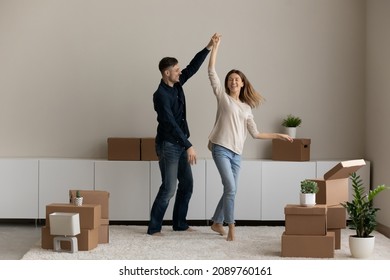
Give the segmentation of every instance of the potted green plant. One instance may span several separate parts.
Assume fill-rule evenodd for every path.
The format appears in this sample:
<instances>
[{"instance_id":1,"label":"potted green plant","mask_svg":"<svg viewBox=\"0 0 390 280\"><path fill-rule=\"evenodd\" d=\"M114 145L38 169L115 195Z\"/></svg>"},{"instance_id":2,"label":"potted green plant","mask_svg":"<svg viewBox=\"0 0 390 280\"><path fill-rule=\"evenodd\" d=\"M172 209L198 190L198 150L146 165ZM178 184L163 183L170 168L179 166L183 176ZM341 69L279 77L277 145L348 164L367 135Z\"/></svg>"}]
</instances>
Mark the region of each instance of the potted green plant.
<instances>
[{"instance_id":1,"label":"potted green plant","mask_svg":"<svg viewBox=\"0 0 390 280\"><path fill-rule=\"evenodd\" d=\"M375 236L370 235L375 229L377 225L376 218L376 212L381 209L374 207L373 200L379 193L389 188L388 186L380 185L370 191L366 195L360 176L353 172L350 176L352 182L353 198L351 202L340 203L347 211L350 221L348 224L349 228L355 230L355 235L349 235L349 245L352 256L358 258L367 258L372 254L375 242Z\"/></svg>"},{"instance_id":2,"label":"potted green plant","mask_svg":"<svg viewBox=\"0 0 390 280\"><path fill-rule=\"evenodd\" d=\"M296 128L300 126L302 122L302 120L300 117L292 115L293 114L288 114L286 118L283 119L282 124L282 125L285 129L285 133L289 135L294 138L296 137Z\"/></svg>"},{"instance_id":3,"label":"potted green plant","mask_svg":"<svg viewBox=\"0 0 390 280\"><path fill-rule=\"evenodd\" d=\"M316 194L318 193L319 189L317 183L317 182L310 180L305 180L301 181L300 200L300 205L303 206L307 207L314 206L316 203Z\"/></svg>"},{"instance_id":4,"label":"potted green plant","mask_svg":"<svg viewBox=\"0 0 390 280\"><path fill-rule=\"evenodd\" d=\"M79 190L77 190L76 193L76 197L74 199L74 204L77 206L82 206L83 202L83 197L81 195Z\"/></svg>"}]
</instances>

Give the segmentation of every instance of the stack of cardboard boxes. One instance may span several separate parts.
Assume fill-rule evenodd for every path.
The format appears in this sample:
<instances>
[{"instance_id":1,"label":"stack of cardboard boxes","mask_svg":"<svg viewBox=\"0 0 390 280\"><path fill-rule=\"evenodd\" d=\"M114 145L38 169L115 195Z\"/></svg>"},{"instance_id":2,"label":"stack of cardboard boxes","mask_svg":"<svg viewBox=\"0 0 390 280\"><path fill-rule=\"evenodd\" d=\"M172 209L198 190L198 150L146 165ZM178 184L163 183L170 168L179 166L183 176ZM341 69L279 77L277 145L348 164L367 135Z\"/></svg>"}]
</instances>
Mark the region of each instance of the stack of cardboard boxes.
<instances>
[{"instance_id":1,"label":"stack of cardboard boxes","mask_svg":"<svg viewBox=\"0 0 390 280\"><path fill-rule=\"evenodd\" d=\"M141 138L125 138L111 137L107 139L108 149L108 160L136 161L157 161L158 159L155 150L155 137Z\"/></svg>"},{"instance_id":2,"label":"stack of cardboard boxes","mask_svg":"<svg viewBox=\"0 0 390 280\"><path fill-rule=\"evenodd\" d=\"M334 249L341 249L341 229L346 228L346 210L339 204L343 202L348 201L349 177L351 173L355 172L365 164L364 160L351 160L341 162L330 170L324 175L324 179L309 179L318 183L319 191L316 196L316 205L313 207L303 207L299 205L287 205L285 208L285 231L282 236L282 246L281 255L284 257L307 257L330 258L334 257Z\"/></svg>"},{"instance_id":3,"label":"stack of cardboard boxes","mask_svg":"<svg viewBox=\"0 0 390 280\"><path fill-rule=\"evenodd\" d=\"M102 243L109 243L109 203L109 192L104 191L80 190L80 193L83 198L83 205L77 206L72 203L54 203L46 206L46 225L42 227L41 243L42 249L54 249L53 240L55 236L50 234L50 224L49 215L56 212L69 213L79 213L80 219L80 234L77 235L78 251L88 251L95 248ZM63 241L61 244L61 249L70 249L70 243ZM69 195L71 200L75 196L76 190L70 190Z\"/></svg>"},{"instance_id":4,"label":"stack of cardboard boxes","mask_svg":"<svg viewBox=\"0 0 390 280\"><path fill-rule=\"evenodd\" d=\"M96 190L79 190L80 194L83 198L83 202L87 204L97 204L101 205L101 215L99 229L99 236L98 243L100 244L109 243L109 198L110 194L106 191ZM69 190L69 198L71 204L73 199L76 195L76 190Z\"/></svg>"},{"instance_id":5,"label":"stack of cardboard boxes","mask_svg":"<svg viewBox=\"0 0 390 280\"><path fill-rule=\"evenodd\" d=\"M97 204L84 204L81 206L76 206L72 204L58 203L54 203L46 206L46 225L42 229L42 235L41 244L43 249L53 249L53 240L55 236L50 234L50 224L49 215L56 212L71 213L79 213L80 219L80 229L81 233L77 235L78 249L80 251L88 251L97 247L98 243L98 229L100 224L101 212L101 206ZM63 241L61 244L61 249L69 249L71 245L67 242Z\"/></svg>"},{"instance_id":6,"label":"stack of cardboard boxes","mask_svg":"<svg viewBox=\"0 0 390 280\"><path fill-rule=\"evenodd\" d=\"M304 207L297 205L287 205L285 208L285 231L282 236L282 257L308 257L333 258L334 254L334 243L335 238L333 232L327 232L327 209L326 205L317 205L313 207Z\"/></svg>"}]
</instances>

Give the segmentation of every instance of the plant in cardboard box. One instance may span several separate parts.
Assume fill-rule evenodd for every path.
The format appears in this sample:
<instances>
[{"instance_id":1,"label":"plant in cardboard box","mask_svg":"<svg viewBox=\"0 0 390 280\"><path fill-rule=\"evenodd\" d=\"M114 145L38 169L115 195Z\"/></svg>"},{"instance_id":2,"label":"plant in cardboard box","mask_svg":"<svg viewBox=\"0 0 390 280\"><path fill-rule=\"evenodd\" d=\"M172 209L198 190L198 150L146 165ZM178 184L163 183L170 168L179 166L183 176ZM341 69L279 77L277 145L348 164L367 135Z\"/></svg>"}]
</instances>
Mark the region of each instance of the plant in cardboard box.
<instances>
[{"instance_id":1,"label":"plant in cardboard box","mask_svg":"<svg viewBox=\"0 0 390 280\"><path fill-rule=\"evenodd\" d=\"M352 182L353 196L353 200L350 202L340 203L347 211L350 221L348 224L349 228L355 230L357 234L349 236L349 245L352 256L358 258L367 258L372 254L375 242L375 236L370 235L375 229L377 225L376 218L376 212L381 209L374 207L373 200L380 192L390 188L384 185L380 185L373 189L367 194L365 193L362 181L359 175L353 173L349 176Z\"/></svg>"},{"instance_id":2,"label":"plant in cardboard box","mask_svg":"<svg viewBox=\"0 0 390 280\"><path fill-rule=\"evenodd\" d=\"M282 126L285 127L285 133L294 138L296 137L296 128L300 126L302 122L302 120L300 117L290 114L285 118L284 118L282 122Z\"/></svg>"},{"instance_id":3,"label":"plant in cardboard box","mask_svg":"<svg viewBox=\"0 0 390 280\"><path fill-rule=\"evenodd\" d=\"M301 182L300 201L300 205L303 206L309 207L310 206L314 206L316 203L316 194L319 190L318 185L317 187L317 182L309 180L303 180Z\"/></svg>"},{"instance_id":4,"label":"plant in cardboard box","mask_svg":"<svg viewBox=\"0 0 390 280\"><path fill-rule=\"evenodd\" d=\"M77 190L76 193L76 197L74 199L74 204L77 206L82 206L83 202L83 197L81 195L79 190Z\"/></svg>"}]
</instances>

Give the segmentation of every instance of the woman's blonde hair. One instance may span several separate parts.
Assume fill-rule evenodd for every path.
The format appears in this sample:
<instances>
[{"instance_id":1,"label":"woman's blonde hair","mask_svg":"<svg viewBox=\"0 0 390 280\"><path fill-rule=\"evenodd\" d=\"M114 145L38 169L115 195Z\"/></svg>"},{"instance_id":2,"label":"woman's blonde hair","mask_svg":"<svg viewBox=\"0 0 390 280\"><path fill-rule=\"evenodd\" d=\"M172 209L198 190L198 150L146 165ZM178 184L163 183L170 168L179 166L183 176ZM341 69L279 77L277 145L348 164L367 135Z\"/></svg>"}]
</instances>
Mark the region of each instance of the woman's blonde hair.
<instances>
[{"instance_id":1,"label":"woman's blonde hair","mask_svg":"<svg viewBox=\"0 0 390 280\"><path fill-rule=\"evenodd\" d=\"M239 97L240 101L245 103L249 105L252 108L258 107L264 100L264 98L254 89L252 85L246 77L245 74L240 71L241 70L231 69L227 74L225 78L225 88L226 92L230 95L230 91L228 87L228 80L231 74L235 74L239 75L242 80L244 84L245 85L241 88Z\"/></svg>"}]
</instances>

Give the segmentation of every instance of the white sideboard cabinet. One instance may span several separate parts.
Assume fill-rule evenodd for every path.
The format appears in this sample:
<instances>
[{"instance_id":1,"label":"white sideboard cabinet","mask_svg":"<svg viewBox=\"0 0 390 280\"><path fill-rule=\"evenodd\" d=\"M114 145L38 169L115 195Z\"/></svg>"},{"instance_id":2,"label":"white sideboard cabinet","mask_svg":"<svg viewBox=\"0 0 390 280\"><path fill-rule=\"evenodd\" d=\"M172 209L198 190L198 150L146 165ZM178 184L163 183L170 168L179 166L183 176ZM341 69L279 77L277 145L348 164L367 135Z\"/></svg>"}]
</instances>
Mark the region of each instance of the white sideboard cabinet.
<instances>
[{"instance_id":1,"label":"white sideboard cabinet","mask_svg":"<svg viewBox=\"0 0 390 280\"><path fill-rule=\"evenodd\" d=\"M270 220L280 221L285 219L284 213L284 209L287 204L299 204L300 181L310 178L315 178L316 174L316 161L298 162L276 161L262 161L261 183L262 187L261 201L262 209L261 211L262 215L261 220L265 221Z\"/></svg>"},{"instance_id":2,"label":"white sideboard cabinet","mask_svg":"<svg viewBox=\"0 0 390 280\"><path fill-rule=\"evenodd\" d=\"M0 186L3 196L12 197L12 200L4 200L0 206L0 219L45 219L46 205L53 203L69 203L69 189L98 190L104 190L110 192L109 207L110 221L148 221L152 205L161 183L161 177L157 161L116 161L72 159L16 159L2 158L0 162ZM242 160L237 193L235 203L235 220L273 221L283 221L285 204L299 204L300 181L307 179L322 179L325 173L341 161L333 160L296 162L264 160ZM191 220L210 220L223 191L220 175L212 159L200 159L192 168L194 183L194 190L189 206L187 218ZM370 162L366 160L366 166L360 168L357 172L361 177L367 192L370 186ZM164 217L165 220L172 220L172 213L175 197L173 197ZM352 189L350 181L349 195L352 200Z\"/></svg>"},{"instance_id":3,"label":"white sideboard cabinet","mask_svg":"<svg viewBox=\"0 0 390 280\"><path fill-rule=\"evenodd\" d=\"M109 203L109 216L111 221L144 221L149 219L149 207L150 203L149 199L150 195L150 162L146 161L95 161L95 190L104 190L110 192Z\"/></svg>"},{"instance_id":4,"label":"white sideboard cabinet","mask_svg":"<svg viewBox=\"0 0 390 280\"><path fill-rule=\"evenodd\" d=\"M3 199L0 205L0 219L36 219L38 215L38 160L34 159L0 159L0 188Z\"/></svg>"},{"instance_id":5,"label":"white sideboard cabinet","mask_svg":"<svg viewBox=\"0 0 390 280\"><path fill-rule=\"evenodd\" d=\"M188 220L206 220L205 207L205 185L206 175L205 170L206 160L197 160L196 164L192 166L193 179L194 179L193 193L190 201L189 206L187 217ZM158 191L161 184L161 176L158 161L151 161L151 177L150 208L152 207L154 201ZM175 202L176 195L171 199L168 207L166 212L164 216L164 220L172 220L173 207Z\"/></svg>"},{"instance_id":6,"label":"white sideboard cabinet","mask_svg":"<svg viewBox=\"0 0 390 280\"><path fill-rule=\"evenodd\" d=\"M39 159L39 218L44 220L46 213L46 205L53 203L69 203L69 189L94 190L94 160L70 159Z\"/></svg>"}]
</instances>

